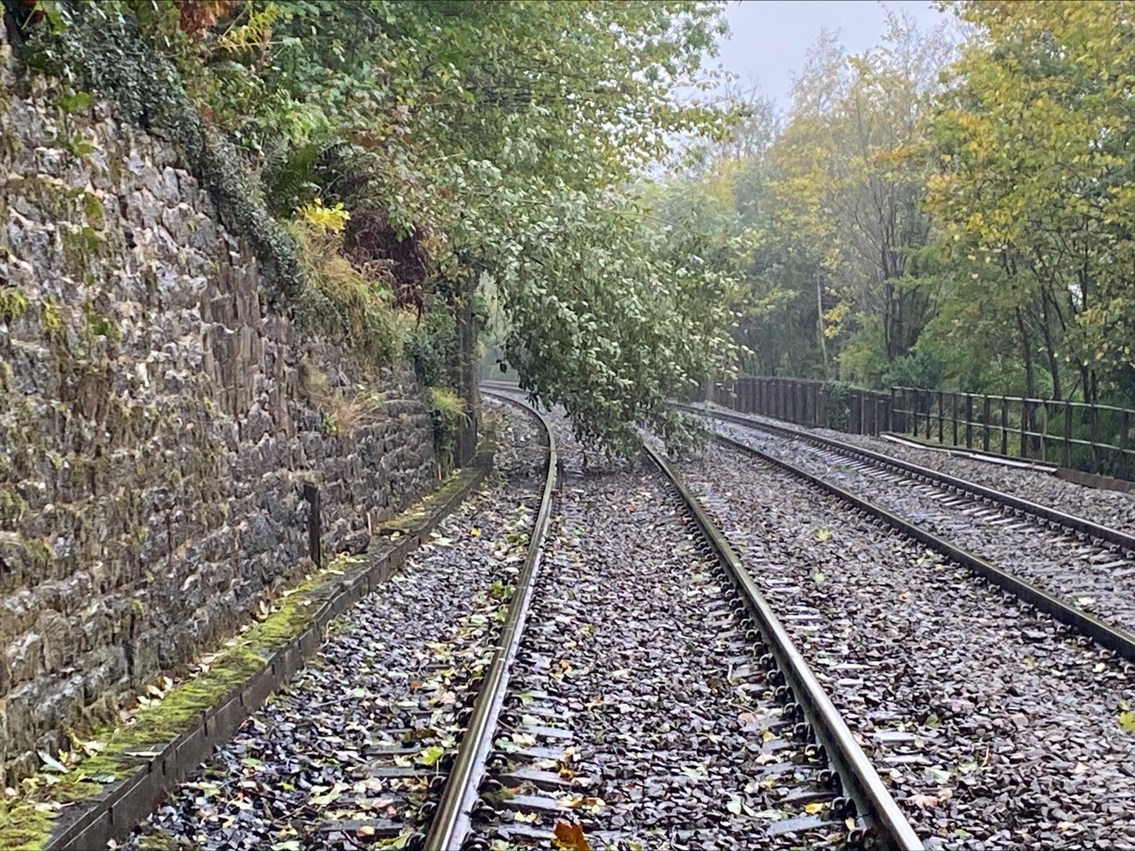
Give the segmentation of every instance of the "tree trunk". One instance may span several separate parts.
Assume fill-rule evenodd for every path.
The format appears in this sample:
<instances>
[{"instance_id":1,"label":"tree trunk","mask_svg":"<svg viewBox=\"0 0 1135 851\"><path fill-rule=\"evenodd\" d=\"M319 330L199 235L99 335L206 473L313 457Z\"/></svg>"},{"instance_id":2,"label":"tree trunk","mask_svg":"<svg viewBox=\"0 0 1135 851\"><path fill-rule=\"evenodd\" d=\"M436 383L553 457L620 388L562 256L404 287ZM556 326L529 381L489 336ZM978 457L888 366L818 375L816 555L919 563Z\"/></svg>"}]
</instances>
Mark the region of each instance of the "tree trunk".
<instances>
[{"instance_id":1,"label":"tree trunk","mask_svg":"<svg viewBox=\"0 0 1135 851\"><path fill-rule=\"evenodd\" d=\"M480 413L480 402L477 383L476 366L476 320L473 308L473 299L476 283L471 287L464 287L455 309L457 337L457 362L455 370L455 387L457 394L464 404L467 416L458 428L455 462L460 466L465 466L471 462L476 453Z\"/></svg>"},{"instance_id":2,"label":"tree trunk","mask_svg":"<svg viewBox=\"0 0 1135 851\"><path fill-rule=\"evenodd\" d=\"M1023 311L1019 308L1015 308L1015 314L1020 337L1022 358L1026 374L1026 383L1025 396L1029 398L1036 398L1036 382L1032 351L1031 341Z\"/></svg>"},{"instance_id":3,"label":"tree trunk","mask_svg":"<svg viewBox=\"0 0 1135 851\"><path fill-rule=\"evenodd\" d=\"M1050 300L1046 291L1042 291L1042 302L1043 330L1046 352L1052 379L1053 393L1053 399L1058 401L1062 399L1062 389L1059 368L1059 360L1053 336L1050 309Z\"/></svg>"},{"instance_id":4,"label":"tree trunk","mask_svg":"<svg viewBox=\"0 0 1135 851\"><path fill-rule=\"evenodd\" d=\"M825 377L830 378L824 319L824 315L822 299L822 285L820 276L816 274L817 320L818 338L819 340Z\"/></svg>"}]
</instances>

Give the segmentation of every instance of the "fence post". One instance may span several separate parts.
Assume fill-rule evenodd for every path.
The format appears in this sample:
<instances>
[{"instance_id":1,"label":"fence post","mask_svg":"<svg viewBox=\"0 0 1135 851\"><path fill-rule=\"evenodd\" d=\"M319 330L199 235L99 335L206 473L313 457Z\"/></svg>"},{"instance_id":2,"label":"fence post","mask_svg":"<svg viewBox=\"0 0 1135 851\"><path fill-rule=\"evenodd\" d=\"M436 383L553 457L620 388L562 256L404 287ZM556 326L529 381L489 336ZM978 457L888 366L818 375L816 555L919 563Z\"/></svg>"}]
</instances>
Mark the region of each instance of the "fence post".
<instances>
[{"instance_id":1,"label":"fence post","mask_svg":"<svg viewBox=\"0 0 1135 851\"><path fill-rule=\"evenodd\" d=\"M966 393L966 443L967 449L973 449L973 395Z\"/></svg>"},{"instance_id":2,"label":"fence post","mask_svg":"<svg viewBox=\"0 0 1135 851\"><path fill-rule=\"evenodd\" d=\"M1121 461L1126 461L1122 458L1122 454L1126 454L1130 446L1131 414L1131 410L1123 410L1121 425L1122 429L1120 439Z\"/></svg>"},{"instance_id":3,"label":"fence post","mask_svg":"<svg viewBox=\"0 0 1135 851\"><path fill-rule=\"evenodd\" d=\"M1098 408L1094 402L1091 406L1091 433L1090 437L1091 443L1092 465L1092 473L1099 473L1098 444Z\"/></svg>"},{"instance_id":4,"label":"fence post","mask_svg":"<svg viewBox=\"0 0 1135 851\"><path fill-rule=\"evenodd\" d=\"M950 392L951 402L951 441L953 446L958 446L958 404L959 398L957 392Z\"/></svg>"},{"instance_id":5,"label":"fence post","mask_svg":"<svg viewBox=\"0 0 1135 851\"><path fill-rule=\"evenodd\" d=\"M1020 430L1020 438L1019 457L1024 458L1028 458L1028 436L1029 406L1029 400L1025 397L1022 401L1022 408Z\"/></svg>"},{"instance_id":6,"label":"fence post","mask_svg":"<svg viewBox=\"0 0 1135 851\"><path fill-rule=\"evenodd\" d=\"M1004 455L1008 457L1008 439L1009 411L1007 401L1005 397L1001 397L999 418L1000 436L1000 449L999 454Z\"/></svg>"},{"instance_id":7,"label":"fence post","mask_svg":"<svg viewBox=\"0 0 1135 851\"><path fill-rule=\"evenodd\" d=\"M1040 461L1047 463L1048 433L1049 409L1049 402L1046 400L1041 400L1041 409L1043 412L1043 420L1040 430Z\"/></svg>"},{"instance_id":8,"label":"fence post","mask_svg":"<svg viewBox=\"0 0 1135 851\"><path fill-rule=\"evenodd\" d=\"M940 389L936 391L938 430L938 441L940 445L944 442L944 416L943 393Z\"/></svg>"},{"instance_id":9,"label":"fence post","mask_svg":"<svg viewBox=\"0 0 1135 851\"><path fill-rule=\"evenodd\" d=\"M990 397L986 394L982 394L982 448L985 452L989 452L990 448Z\"/></svg>"},{"instance_id":10,"label":"fence post","mask_svg":"<svg viewBox=\"0 0 1135 851\"><path fill-rule=\"evenodd\" d=\"M1073 413L1072 404L1069 400L1064 402L1064 422L1063 451L1064 465L1067 469L1071 467L1071 439L1073 424Z\"/></svg>"}]
</instances>

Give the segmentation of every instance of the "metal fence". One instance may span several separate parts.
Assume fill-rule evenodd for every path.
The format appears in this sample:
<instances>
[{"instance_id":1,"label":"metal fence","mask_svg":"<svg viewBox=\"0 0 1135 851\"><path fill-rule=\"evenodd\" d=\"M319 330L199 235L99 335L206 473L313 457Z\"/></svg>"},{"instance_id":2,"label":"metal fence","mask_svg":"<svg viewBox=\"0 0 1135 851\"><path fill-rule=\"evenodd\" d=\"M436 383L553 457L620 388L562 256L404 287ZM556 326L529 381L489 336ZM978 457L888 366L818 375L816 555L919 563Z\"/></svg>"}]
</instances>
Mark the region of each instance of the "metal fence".
<instances>
[{"instance_id":1,"label":"metal fence","mask_svg":"<svg viewBox=\"0 0 1135 851\"><path fill-rule=\"evenodd\" d=\"M975 449L1000 455L1034 460L1127 479L1135 478L1135 410L1106 405L1076 402L895 387L892 391L893 430L942 445Z\"/></svg>"},{"instance_id":2,"label":"metal fence","mask_svg":"<svg viewBox=\"0 0 1135 851\"><path fill-rule=\"evenodd\" d=\"M1135 410L1098 404L898 387L888 393L852 388L839 383L805 380L747 377L713 387L714 402L744 413L754 413L810 427L825 427L849 433L876 436L883 433L903 434L929 443L1054 464L1082 471L1135 481Z\"/></svg>"},{"instance_id":3,"label":"metal fence","mask_svg":"<svg viewBox=\"0 0 1135 851\"><path fill-rule=\"evenodd\" d=\"M767 378L742 378L714 388L714 402L745 413L754 413L810 427L823 427L855 434L876 435L891 429L891 394L859 389L823 381Z\"/></svg>"}]
</instances>

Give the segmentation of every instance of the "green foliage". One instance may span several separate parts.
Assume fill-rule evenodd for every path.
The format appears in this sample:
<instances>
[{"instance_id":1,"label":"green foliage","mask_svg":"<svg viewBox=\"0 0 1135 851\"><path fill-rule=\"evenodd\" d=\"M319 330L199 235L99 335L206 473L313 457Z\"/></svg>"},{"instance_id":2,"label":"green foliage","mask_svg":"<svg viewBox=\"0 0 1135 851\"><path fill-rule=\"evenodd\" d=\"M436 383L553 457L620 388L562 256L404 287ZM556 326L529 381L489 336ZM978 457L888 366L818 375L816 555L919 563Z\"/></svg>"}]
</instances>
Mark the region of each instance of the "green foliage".
<instances>
[{"instance_id":1,"label":"green foliage","mask_svg":"<svg viewBox=\"0 0 1135 851\"><path fill-rule=\"evenodd\" d=\"M427 310L410 335L407 349L419 383L426 387L443 385L449 378L450 368L457 356L455 323L452 313L435 306L434 309Z\"/></svg>"},{"instance_id":2,"label":"green foliage","mask_svg":"<svg viewBox=\"0 0 1135 851\"><path fill-rule=\"evenodd\" d=\"M646 423L675 438L681 427L664 405L666 398L702 380L706 357L732 363L728 325L736 246L658 222L648 193L636 191L648 169L669 155L672 138L721 137L731 116L701 96L714 82L701 65L724 26L714 4L670 0L648 3L449 2L269 0L189 5L167 0L109 0L100 4L64 2L60 35L45 40L39 57L77 89L110 95L122 117L171 137L212 194L225 224L254 244L266 276L301 314L386 355L393 350L375 304L390 295L397 304L434 307L455 315L483 288L494 288L505 311L505 336L521 376L540 398L565 404L584 440L616 450L630 446L631 423ZM352 271L299 232L305 259L270 214L286 218L318 200L344 204ZM434 332L414 336L415 363L430 381L471 355L452 351ZM352 226L371 225L366 251L360 251Z\"/></svg>"},{"instance_id":3,"label":"green foliage","mask_svg":"<svg viewBox=\"0 0 1135 851\"><path fill-rule=\"evenodd\" d=\"M464 403L453 390L445 387L429 387L428 393L435 451L445 470L451 468L453 463L457 432L462 422L468 415Z\"/></svg>"},{"instance_id":4,"label":"green foliage","mask_svg":"<svg viewBox=\"0 0 1135 851\"><path fill-rule=\"evenodd\" d=\"M101 93L113 102L119 119L150 128L173 141L193 172L209 190L225 224L252 243L275 294L295 298L304 285L295 248L277 222L269 216L250 176L230 143L202 121L197 109L187 96L180 76L172 63L156 54L139 30L138 23L124 3L67 2L51 7L58 13L56 31L36 40L28 57L29 65L52 73L77 90Z\"/></svg>"},{"instance_id":5,"label":"green foliage","mask_svg":"<svg viewBox=\"0 0 1135 851\"><path fill-rule=\"evenodd\" d=\"M1068 395L1070 372L1085 399L1122 386L1123 376L1135 360L1135 303L1126 269L1135 257L1132 214L1135 186L1130 150L1129 89L1126 70L1135 59L1132 3L954 3L957 14L978 31L951 72L951 88L941 102L934 126L939 173L933 178L928 202L943 225L942 245L951 257L970 264L966 295L983 301L988 321L999 321L1001 334L1016 337L1029 394L1033 396L1045 372L1056 395Z\"/></svg>"},{"instance_id":6,"label":"green foliage","mask_svg":"<svg viewBox=\"0 0 1135 851\"><path fill-rule=\"evenodd\" d=\"M9 323L21 317L26 311L29 305L27 297L19 290L13 287L5 286L0 288L0 320Z\"/></svg>"},{"instance_id":7,"label":"green foliage","mask_svg":"<svg viewBox=\"0 0 1135 851\"><path fill-rule=\"evenodd\" d=\"M850 400L853 387L849 383L834 381L829 381L824 383L822 390L824 402L824 420L829 428L839 431L846 431L850 422L851 414Z\"/></svg>"},{"instance_id":8,"label":"green foliage","mask_svg":"<svg viewBox=\"0 0 1135 851\"><path fill-rule=\"evenodd\" d=\"M308 284L296 303L296 314L310 327L317 328L363 353L378 367L389 366L402 356L406 321L391 304L391 291L382 280L367 276L343 253L341 235L326 226L324 213L318 213L314 219L303 219L289 223L287 229L300 249L301 269Z\"/></svg>"}]
</instances>

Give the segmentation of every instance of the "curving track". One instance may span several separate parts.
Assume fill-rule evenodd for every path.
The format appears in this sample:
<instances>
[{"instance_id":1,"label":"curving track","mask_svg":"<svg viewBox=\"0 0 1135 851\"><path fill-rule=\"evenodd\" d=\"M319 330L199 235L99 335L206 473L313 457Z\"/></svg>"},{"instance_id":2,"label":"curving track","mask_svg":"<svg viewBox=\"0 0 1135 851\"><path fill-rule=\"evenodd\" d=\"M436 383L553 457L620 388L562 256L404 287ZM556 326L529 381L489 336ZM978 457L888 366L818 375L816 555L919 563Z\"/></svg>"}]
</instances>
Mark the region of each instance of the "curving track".
<instances>
[{"instance_id":1,"label":"curving track","mask_svg":"<svg viewBox=\"0 0 1135 851\"><path fill-rule=\"evenodd\" d=\"M467 810L475 830L457 847L489 849L497 842L545 847L557 831L578 824L591 840L622 847L729 848L755 843L770 848L857 846L916 849L922 845L774 614L712 523L660 456L647 449L656 473L636 473L620 468L576 473L578 452L562 420L554 418L562 443L572 447L545 559L545 574L537 580L532 623L518 650L502 726L484 776L470 775L484 795ZM441 828L456 841L462 832ZM452 791L468 803L474 795Z\"/></svg>"},{"instance_id":2,"label":"curving track","mask_svg":"<svg viewBox=\"0 0 1135 851\"><path fill-rule=\"evenodd\" d=\"M753 451L723 439L700 461L681 465L682 474L738 548L747 568L781 614L793 639L816 668L839 708L930 849L1135 849L1135 819L1126 803L1135 795L1135 715L1135 667L1076 632L1075 617L1060 625L1022 600L974 577L976 558L905 520L915 513L904 502L885 510L869 503L892 474L862 475L845 455L834 463L811 448L762 434L757 438L781 448L755 460ZM862 481L863 493L832 485L834 476ZM911 494L927 484L896 484L895 492ZM987 539L995 543L1007 523L998 523Z\"/></svg>"}]
</instances>

